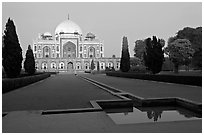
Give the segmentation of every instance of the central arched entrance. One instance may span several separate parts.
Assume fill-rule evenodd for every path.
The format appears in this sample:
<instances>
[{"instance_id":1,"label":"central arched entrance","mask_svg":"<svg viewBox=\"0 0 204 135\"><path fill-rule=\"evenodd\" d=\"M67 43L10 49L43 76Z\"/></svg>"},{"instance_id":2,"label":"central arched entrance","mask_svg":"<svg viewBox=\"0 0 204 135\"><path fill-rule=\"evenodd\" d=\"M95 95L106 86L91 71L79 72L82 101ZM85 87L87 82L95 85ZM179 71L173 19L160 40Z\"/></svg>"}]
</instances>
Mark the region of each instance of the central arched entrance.
<instances>
[{"instance_id":1,"label":"central arched entrance","mask_svg":"<svg viewBox=\"0 0 204 135\"><path fill-rule=\"evenodd\" d=\"M67 64L67 68L68 72L73 72L74 69L73 64L72 62L68 62Z\"/></svg>"},{"instance_id":2,"label":"central arched entrance","mask_svg":"<svg viewBox=\"0 0 204 135\"><path fill-rule=\"evenodd\" d=\"M75 44L69 41L70 42L65 43L63 46L63 57L66 58L76 58L76 48Z\"/></svg>"}]
</instances>

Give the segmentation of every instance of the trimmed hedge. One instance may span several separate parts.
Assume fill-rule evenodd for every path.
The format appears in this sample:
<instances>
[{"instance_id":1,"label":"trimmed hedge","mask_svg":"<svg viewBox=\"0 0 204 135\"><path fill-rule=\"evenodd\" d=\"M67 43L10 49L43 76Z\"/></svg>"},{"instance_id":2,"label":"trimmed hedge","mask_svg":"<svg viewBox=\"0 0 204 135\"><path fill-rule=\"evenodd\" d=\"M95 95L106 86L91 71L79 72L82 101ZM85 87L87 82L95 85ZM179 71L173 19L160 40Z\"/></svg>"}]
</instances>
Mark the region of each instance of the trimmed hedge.
<instances>
[{"instance_id":1,"label":"trimmed hedge","mask_svg":"<svg viewBox=\"0 0 204 135\"><path fill-rule=\"evenodd\" d=\"M105 74L107 72L105 70L101 70L99 71L95 70L91 71L92 70L83 71L86 72L84 73L95 74Z\"/></svg>"},{"instance_id":2,"label":"trimmed hedge","mask_svg":"<svg viewBox=\"0 0 204 135\"><path fill-rule=\"evenodd\" d=\"M150 71L147 71L145 66L131 66L131 67L129 71L130 72L142 73L146 73Z\"/></svg>"},{"instance_id":3,"label":"trimmed hedge","mask_svg":"<svg viewBox=\"0 0 204 135\"><path fill-rule=\"evenodd\" d=\"M85 70L87 71L83 71L86 73L91 73L91 70Z\"/></svg>"},{"instance_id":4,"label":"trimmed hedge","mask_svg":"<svg viewBox=\"0 0 204 135\"><path fill-rule=\"evenodd\" d=\"M58 72L46 72L51 74L54 75L60 73Z\"/></svg>"},{"instance_id":5,"label":"trimmed hedge","mask_svg":"<svg viewBox=\"0 0 204 135\"><path fill-rule=\"evenodd\" d=\"M44 73L40 74L31 76L16 78L8 79L10 78L2 79L2 93L6 93L12 90L25 86L30 84L44 79L50 77L51 74L49 73Z\"/></svg>"},{"instance_id":6,"label":"trimmed hedge","mask_svg":"<svg viewBox=\"0 0 204 135\"><path fill-rule=\"evenodd\" d=\"M173 75L156 75L148 74L130 73L114 72L107 72L106 75L109 76L121 77L130 78L140 79L147 80L157 81L164 82L174 83L183 84L189 85L202 86L202 76L189 76Z\"/></svg>"}]
</instances>

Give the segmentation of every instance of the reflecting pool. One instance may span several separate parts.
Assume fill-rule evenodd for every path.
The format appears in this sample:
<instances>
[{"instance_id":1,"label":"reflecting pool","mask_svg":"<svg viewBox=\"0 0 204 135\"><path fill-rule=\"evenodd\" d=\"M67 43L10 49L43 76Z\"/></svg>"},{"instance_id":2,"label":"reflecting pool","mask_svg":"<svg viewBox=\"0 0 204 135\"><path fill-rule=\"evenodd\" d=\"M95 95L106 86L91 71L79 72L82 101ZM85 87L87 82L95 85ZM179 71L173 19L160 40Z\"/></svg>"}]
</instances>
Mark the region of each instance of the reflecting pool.
<instances>
[{"instance_id":1,"label":"reflecting pool","mask_svg":"<svg viewBox=\"0 0 204 135\"><path fill-rule=\"evenodd\" d=\"M169 106L171 107L138 107L126 108L108 109L105 110L108 116L117 124L127 124L140 123L159 122L175 121L192 120L201 119L202 117L201 115L183 108L175 107Z\"/></svg>"}]
</instances>

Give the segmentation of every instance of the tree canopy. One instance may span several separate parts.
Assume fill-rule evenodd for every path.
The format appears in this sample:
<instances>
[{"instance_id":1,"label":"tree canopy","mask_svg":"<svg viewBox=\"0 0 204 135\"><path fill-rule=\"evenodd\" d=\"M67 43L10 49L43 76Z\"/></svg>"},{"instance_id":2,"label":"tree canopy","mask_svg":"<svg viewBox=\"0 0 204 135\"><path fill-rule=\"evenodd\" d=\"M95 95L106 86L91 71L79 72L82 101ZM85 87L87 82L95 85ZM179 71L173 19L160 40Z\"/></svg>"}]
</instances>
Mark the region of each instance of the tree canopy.
<instances>
[{"instance_id":1,"label":"tree canopy","mask_svg":"<svg viewBox=\"0 0 204 135\"><path fill-rule=\"evenodd\" d=\"M146 48L145 47L146 50L143 55L144 59L145 66L146 66L148 70L149 70L154 74L159 73L161 71L163 62L164 60L164 53L163 48L162 50L164 44L162 44L163 42L162 40L162 43L160 39L157 40L156 36L153 36L153 37L152 41L151 38L148 38L145 40Z\"/></svg>"},{"instance_id":2,"label":"tree canopy","mask_svg":"<svg viewBox=\"0 0 204 135\"><path fill-rule=\"evenodd\" d=\"M194 53L194 49L191 46L191 44L189 40L187 39L177 39L175 40L171 40L174 42L169 42L167 47L165 49L165 54L167 54L172 62L174 63L174 70L176 74L178 71L178 67L181 65L187 65L189 64L192 57Z\"/></svg>"},{"instance_id":3,"label":"tree canopy","mask_svg":"<svg viewBox=\"0 0 204 135\"><path fill-rule=\"evenodd\" d=\"M179 39L187 39L189 40L191 44L191 48L193 48L195 52L193 56L192 57L192 64L196 67L201 68L202 66L202 27L193 28L187 27L186 27L183 29L178 31L177 34L176 38Z\"/></svg>"},{"instance_id":4,"label":"tree canopy","mask_svg":"<svg viewBox=\"0 0 204 135\"><path fill-rule=\"evenodd\" d=\"M136 40L134 50L134 54L135 52L134 56L142 60L143 59L143 55L145 51L145 41L143 40Z\"/></svg>"},{"instance_id":5,"label":"tree canopy","mask_svg":"<svg viewBox=\"0 0 204 135\"><path fill-rule=\"evenodd\" d=\"M20 72L21 72L23 56L22 58L22 51L21 47L19 43L18 37L16 32L16 28L13 21L9 18L6 24L6 29L4 31L3 40L2 55L3 59L2 63L7 76L7 77L12 78L19 76Z\"/></svg>"},{"instance_id":6,"label":"tree canopy","mask_svg":"<svg viewBox=\"0 0 204 135\"><path fill-rule=\"evenodd\" d=\"M26 53L26 58L24 62L24 67L25 71L29 74L34 74L35 72L35 61L34 57L33 52L30 45L29 44L28 49Z\"/></svg>"},{"instance_id":7,"label":"tree canopy","mask_svg":"<svg viewBox=\"0 0 204 135\"><path fill-rule=\"evenodd\" d=\"M146 45L145 40L136 40L134 50L134 54L135 52L134 56L140 60L140 64L142 64L143 66L144 62L144 56L143 56L146 51ZM164 39L160 39L159 41L162 47L164 47L165 43L165 40Z\"/></svg>"},{"instance_id":8,"label":"tree canopy","mask_svg":"<svg viewBox=\"0 0 204 135\"><path fill-rule=\"evenodd\" d=\"M130 58L128 46L128 42L127 37L124 36L123 38L122 45L122 51L120 65L120 70L123 72L128 72L130 69Z\"/></svg>"}]
</instances>

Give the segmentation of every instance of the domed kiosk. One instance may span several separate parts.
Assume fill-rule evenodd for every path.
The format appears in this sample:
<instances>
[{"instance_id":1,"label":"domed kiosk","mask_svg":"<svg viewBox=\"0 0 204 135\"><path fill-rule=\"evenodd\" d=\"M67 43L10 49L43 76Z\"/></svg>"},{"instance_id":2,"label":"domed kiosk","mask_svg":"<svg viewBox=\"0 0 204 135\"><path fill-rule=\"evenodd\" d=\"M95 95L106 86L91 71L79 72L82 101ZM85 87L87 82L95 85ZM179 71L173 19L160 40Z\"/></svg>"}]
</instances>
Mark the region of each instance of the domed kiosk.
<instances>
[{"instance_id":1,"label":"domed kiosk","mask_svg":"<svg viewBox=\"0 0 204 135\"><path fill-rule=\"evenodd\" d=\"M73 72L74 70L79 71L83 71L90 70L91 61L93 60L95 64L95 68L99 68L99 70L105 70L106 67L114 67L117 71L119 68L120 58L104 58L104 47L103 42L96 37L96 35L89 31L83 39L82 37L82 31L80 27L76 23L72 21L68 19L60 23L57 26L54 33L54 39L49 31L42 34L39 34L38 38L33 42L33 51L36 63L36 68L38 71L59 72Z\"/></svg>"}]
</instances>

